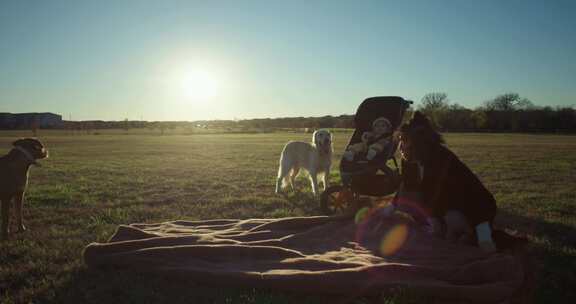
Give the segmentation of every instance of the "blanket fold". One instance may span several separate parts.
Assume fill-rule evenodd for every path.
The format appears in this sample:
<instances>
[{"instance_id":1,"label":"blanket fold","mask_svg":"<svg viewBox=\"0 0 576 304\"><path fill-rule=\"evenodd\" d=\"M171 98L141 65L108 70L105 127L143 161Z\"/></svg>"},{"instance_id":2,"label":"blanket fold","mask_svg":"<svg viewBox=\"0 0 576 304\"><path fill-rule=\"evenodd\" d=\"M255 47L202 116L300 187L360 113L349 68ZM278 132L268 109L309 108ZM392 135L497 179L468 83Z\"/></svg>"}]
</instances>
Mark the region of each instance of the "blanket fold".
<instances>
[{"instance_id":1,"label":"blanket fold","mask_svg":"<svg viewBox=\"0 0 576 304\"><path fill-rule=\"evenodd\" d=\"M89 267L118 266L142 271L180 275L195 281L230 286L244 286L352 296L374 293L398 287L405 287L425 295L478 302L501 302L511 297L522 284L523 274L521 264L512 256L501 254L487 255L477 248L453 244L430 237L402 218L391 218L376 228L355 223L351 217L314 216L272 219L177 221L154 224L133 224L120 226L107 243L91 243L84 249L84 261Z\"/></svg>"}]
</instances>

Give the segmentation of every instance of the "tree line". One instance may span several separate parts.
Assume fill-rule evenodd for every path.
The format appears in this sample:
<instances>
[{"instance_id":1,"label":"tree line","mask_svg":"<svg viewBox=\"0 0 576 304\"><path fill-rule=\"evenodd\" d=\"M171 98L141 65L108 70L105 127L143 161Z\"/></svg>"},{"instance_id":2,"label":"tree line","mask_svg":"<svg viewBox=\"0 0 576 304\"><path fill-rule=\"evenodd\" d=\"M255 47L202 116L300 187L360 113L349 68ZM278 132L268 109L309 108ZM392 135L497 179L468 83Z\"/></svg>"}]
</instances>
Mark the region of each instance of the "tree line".
<instances>
[{"instance_id":1,"label":"tree line","mask_svg":"<svg viewBox=\"0 0 576 304\"><path fill-rule=\"evenodd\" d=\"M443 92L433 92L427 94L408 111L404 118L410 118L413 110L419 110L426 114L440 131L467 132L519 132L576 133L576 109L568 106L563 107L537 106L527 98L521 96L517 93L504 93L484 102L478 107L471 109L450 101L447 94ZM339 115L341 116L306 117L243 120L235 122L231 121L220 121L222 125L233 125L245 127L262 128L354 128L354 115ZM216 122L205 122L210 125Z\"/></svg>"},{"instance_id":2,"label":"tree line","mask_svg":"<svg viewBox=\"0 0 576 304\"><path fill-rule=\"evenodd\" d=\"M426 114L440 131L467 132L536 132L559 133L576 133L576 108L567 106L561 107L538 106L528 99L516 93L507 93L499 95L486 101L476 108L471 109L450 101L447 94L443 92L433 92L427 94L408 111L404 118L409 118L413 110L419 110ZM61 125L53 128L84 131L88 133L98 129L144 129L156 130L161 134L177 129L189 133L205 130L232 132L270 132L281 129L304 130L311 130L321 128L354 128L354 115L328 116L314 117L265 118L257 119L233 120L175 121L162 122L132 121L126 119L122 121L62 121Z\"/></svg>"},{"instance_id":3,"label":"tree line","mask_svg":"<svg viewBox=\"0 0 576 304\"><path fill-rule=\"evenodd\" d=\"M528 99L516 93L505 93L488 100L478 107L471 109L450 102L446 93L442 92L433 92L425 95L416 108L425 113L432 121L438 129L445 131L474 131L497 132L559 132L572 133L576 132L576 110L572 107L560 107L538 106Z\"/></svg>"}]
</instances>

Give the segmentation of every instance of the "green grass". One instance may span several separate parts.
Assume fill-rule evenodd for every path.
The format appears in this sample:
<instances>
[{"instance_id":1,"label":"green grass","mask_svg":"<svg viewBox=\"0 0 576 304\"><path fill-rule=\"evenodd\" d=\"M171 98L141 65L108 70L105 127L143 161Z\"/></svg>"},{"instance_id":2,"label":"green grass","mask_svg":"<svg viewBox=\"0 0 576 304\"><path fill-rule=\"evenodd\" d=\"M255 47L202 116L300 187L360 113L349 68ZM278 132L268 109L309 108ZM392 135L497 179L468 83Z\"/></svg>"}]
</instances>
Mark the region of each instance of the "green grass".
<instances>
[{"instance_id":1,"label":"green grass","mask_svg":"<svg viewBox=\"0 0 576 304\"><path fill-rule=\"evenodd\" d=\"M42 162L44 167L32 169L24 214L29 231L0 244L0 303L118 303L123 302L146 303L172 302L247 303L315 303L331 301L328 297L307 296L264 290L220 288L216 286L204 286L167 277L155 277L139 274L88 269L81 262L81 251L86 244L96 241L105 241L119 224L138 222L154 222L181 219L189 220L223 218L278 217L320 214L318 203L309 193L309 185L305 179L300 179L297 184L308 191L283 197L273 193L279 153L287 140L308 140L310 134L292 133L260 134L212 134L166 135L118 132L95 135L73 135L55 131L41 131L40 136L50 150L50 158ZM501 213L496 221L527 235L533 243L537 276L536 301L558 302L575 297L576 271L576 137L547 135L474 134L447 134L446 138L450 146L480 177L497 198ZM395 293L372 298L350 299L353 303L415 303L413 297ZM338 182L338 160L350 134L337 132L332 180ZM5 154L16 136L27 136L29 132L0 132L0 153Z\"/></svg>"}]
</instances>

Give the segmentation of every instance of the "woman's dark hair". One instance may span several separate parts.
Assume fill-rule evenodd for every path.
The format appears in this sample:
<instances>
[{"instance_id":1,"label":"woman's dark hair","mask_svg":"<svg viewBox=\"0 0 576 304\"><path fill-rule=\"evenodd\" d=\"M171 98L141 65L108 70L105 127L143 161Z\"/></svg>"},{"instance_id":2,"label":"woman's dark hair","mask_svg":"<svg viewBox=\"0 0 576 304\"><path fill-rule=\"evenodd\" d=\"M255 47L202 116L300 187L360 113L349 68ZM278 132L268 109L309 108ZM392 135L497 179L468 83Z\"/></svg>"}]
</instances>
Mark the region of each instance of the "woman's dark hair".
<instances>
[{"instance_id":1,"label":"woman's dark hair","mask_svg":"<svg viewBox=\"0 0 576 304\"><path fill-rule=\"evenodd\" d=\"M445 142L441 134L436 131L428 119L423 113L416 111L411 120L400 127L399 134L401 136L409 139L413 147L414 156L419 160L424 161L428 159L428 155L431 149L435 148L437 146L444 144Z\"/></svg>"}]
</instances>

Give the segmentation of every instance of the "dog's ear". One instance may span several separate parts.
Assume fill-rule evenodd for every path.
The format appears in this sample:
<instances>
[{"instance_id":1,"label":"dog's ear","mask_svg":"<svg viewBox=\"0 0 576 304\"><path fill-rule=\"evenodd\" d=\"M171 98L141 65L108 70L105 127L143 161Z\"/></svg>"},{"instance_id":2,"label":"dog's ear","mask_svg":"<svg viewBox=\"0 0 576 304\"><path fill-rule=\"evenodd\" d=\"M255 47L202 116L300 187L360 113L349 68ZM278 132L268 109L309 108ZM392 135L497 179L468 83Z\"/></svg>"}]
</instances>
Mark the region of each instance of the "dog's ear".
<instances>
[{"instance_id":1,"label":"dog's ear","mask_svg":"<svg viewBox=\"0 0 576 304\"><path fill-rule=\"evenodd\" d=\"M26 143L26 139L22 138L21 138L17 140L12 143L13 146L19 146L24 147Z\"/></svg>"}]
</instances>

